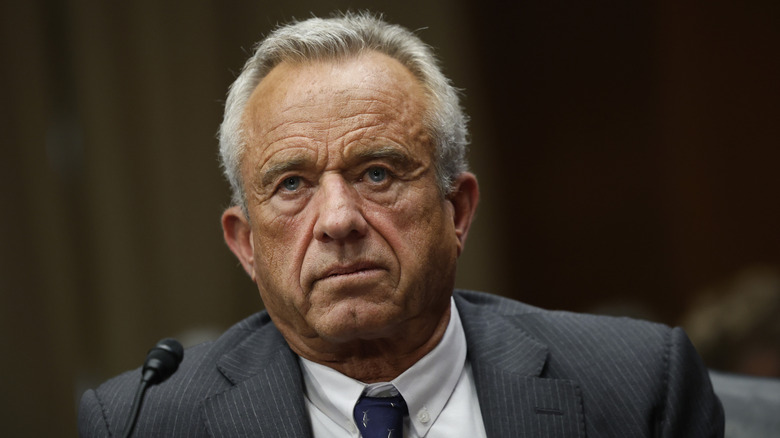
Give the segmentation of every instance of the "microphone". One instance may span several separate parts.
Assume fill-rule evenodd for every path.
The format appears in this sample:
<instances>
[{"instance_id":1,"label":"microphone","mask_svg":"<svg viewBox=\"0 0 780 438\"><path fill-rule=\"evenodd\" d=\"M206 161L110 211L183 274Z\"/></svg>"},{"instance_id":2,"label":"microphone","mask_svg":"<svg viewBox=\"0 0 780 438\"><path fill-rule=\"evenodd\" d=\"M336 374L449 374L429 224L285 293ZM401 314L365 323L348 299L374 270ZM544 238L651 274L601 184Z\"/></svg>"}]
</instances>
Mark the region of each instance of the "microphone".
<instances>
[{"instance_id":1,"label":"microphone","mask_svg":"<svg viewBox=\"0 0 780 438\"><path fill-rule=\"evenodd\" d=\"M158 342L155 347L149 350L142 372L142 381L146 381L153 385L163 382L175 372L183 358L183 347L179 342L171 338L167 338Z\"/></svg>"},{"instance_id":2,"label":"microphone","mask_svg":"<svg viewBox=\"0 0 780 438\"><path fill-rule=\"evenodd\" d=\"M125 424L125 430L123 436L126 438L130 437L136 424L145 393L150 386L161 383L171 376L177 369L183 358L184 351L182 345L174 339L170 338L166 338L158 342L155 347L149 350L142 371L142 376L141 381L135 395L134 401L128 419Z\"/></svg>"}]
</instances>

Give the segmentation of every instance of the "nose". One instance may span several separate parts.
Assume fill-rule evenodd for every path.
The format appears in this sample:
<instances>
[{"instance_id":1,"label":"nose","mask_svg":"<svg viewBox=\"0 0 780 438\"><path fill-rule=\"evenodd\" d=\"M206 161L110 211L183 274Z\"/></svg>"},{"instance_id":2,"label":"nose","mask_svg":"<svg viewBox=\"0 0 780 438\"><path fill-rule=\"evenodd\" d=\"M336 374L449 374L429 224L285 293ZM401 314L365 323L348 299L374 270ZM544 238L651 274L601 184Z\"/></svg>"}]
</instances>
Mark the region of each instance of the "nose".
<instances>
[{"instance_id":1,"label":"nose","mask_svg":"<svg viewBox=\"0 0 780 438\"><path fill-rule=\"evenodd\" d=\"M368 229L368 225L360 208L360 196L354 188L346 182L341 175L327 175L322 178L316 195L318 214L314 227L314 237L321 242L342 241L359 238L365 235Z\"/></svg>"}]
</instances>

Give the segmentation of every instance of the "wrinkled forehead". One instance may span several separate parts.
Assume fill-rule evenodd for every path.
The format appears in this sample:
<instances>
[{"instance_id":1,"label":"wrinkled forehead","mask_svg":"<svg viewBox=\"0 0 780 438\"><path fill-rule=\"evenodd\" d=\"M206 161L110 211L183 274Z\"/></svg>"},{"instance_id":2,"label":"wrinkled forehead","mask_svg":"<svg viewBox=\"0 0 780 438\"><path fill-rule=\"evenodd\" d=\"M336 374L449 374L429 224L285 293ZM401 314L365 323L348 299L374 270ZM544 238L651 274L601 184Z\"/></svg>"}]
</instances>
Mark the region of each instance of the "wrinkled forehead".
<instances>
[{"instance_id":1,"label":"wrinkled forehead","mask_svg":"<svg viewBox=\"0 0 780 438\"><path fill-rule=\"evenodd\" d=\"M426 112L427 99L424 88L409 70L395 59L377 52L368 52L356 57L311 61L286 61L277 65L260 82L251 95L245 109L242 120L247 142L256 145L271 133L284 130L292 122L301 128L322 129L322 125L337 121L342 124L352 118L372 117L377 124L398 123L409 125L421 125Z\"/></svg>"},{"instance_id":2,"label":"wrinkled forehead","mask_svg":"<svg viewBox=\"0 0 780 438\"><path fill-rule=\"evenodd\" d=\"M290 97L298 99L305 96L309 101L318 98L326 99L334 95L347 95L367 90L383 92L389 94L405 94L407 98L421 99L426 95L425 89L412 72L396 59L379 52L368 51L358 54L341 56L333 58L300 61L294 60L286 60L279 63L268 72L255 88L249 99L250 104L259 100L272 100L280 103Z\"/></svg>"}]
</instances>

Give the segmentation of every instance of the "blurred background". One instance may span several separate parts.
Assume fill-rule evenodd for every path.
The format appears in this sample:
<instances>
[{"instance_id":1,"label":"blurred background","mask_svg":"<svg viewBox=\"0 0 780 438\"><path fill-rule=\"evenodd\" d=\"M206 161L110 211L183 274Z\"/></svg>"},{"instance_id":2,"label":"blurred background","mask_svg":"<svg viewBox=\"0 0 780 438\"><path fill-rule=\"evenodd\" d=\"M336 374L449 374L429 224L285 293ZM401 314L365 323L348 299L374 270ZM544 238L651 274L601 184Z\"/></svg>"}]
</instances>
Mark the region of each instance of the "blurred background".
<instances>
[{"instance_id":1,"label":"blurred background","mask_svg":"<svg viewBox=\"0 0 780 438\"><path fill-rule=\"evenodd\" d=\"M238 320L262 308L256 291L222 240L219 217L230 196L218 167L216 132L221 119L224 96L254 43L280 22L349 8L382 11L388 20L413 29L437 50L446 73L465 94L463 102L472 119L471 163L481 182L482 204L459 267L458 285L513 297L541 307L640 317L686 328L711 368L757 375L780 376L780 3L773 0L706 1L528 0L507 4L482 0L348 1L25 1L0 2L0 83L3 104L0 110L0 350L3 356L0 412L5 436L76 436L76 404L83 391L118 373L138 366L157 339L173 335L188 344L212 338Z\"/></svg>"}]
</instances>

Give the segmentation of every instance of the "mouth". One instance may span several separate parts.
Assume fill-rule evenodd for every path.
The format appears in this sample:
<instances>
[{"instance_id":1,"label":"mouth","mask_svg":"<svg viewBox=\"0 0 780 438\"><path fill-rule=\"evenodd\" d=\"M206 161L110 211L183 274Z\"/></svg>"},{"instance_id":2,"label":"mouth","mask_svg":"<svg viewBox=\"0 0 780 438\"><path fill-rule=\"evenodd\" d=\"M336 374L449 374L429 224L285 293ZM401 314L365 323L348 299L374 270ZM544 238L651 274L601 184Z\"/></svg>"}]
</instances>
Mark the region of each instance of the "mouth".
<instances>
[{"instance_id":1,"label":"mouth","mask_svg":"<svg viewBox=\"0 0 780 438\"><path fill-rule=\"evenodd\" d=\"M326 279L334 277L353 275L365 273L379 269L379 267L373 263L364 262L343 266L336 266L329 269L319 278L321 279Z\"/></svg>"},{"instance_id":2,"label":"mouth","mask_svg":"<svg viewBox=\"0 0 780 438\"><path fill-rule=\"evenodd\" d=\"M334 266L324 271L315 282L334 279L340 279L359 278L364 276L368 276L382 269L374 263L368 262L360 262L347 265L340 265Z\"/></svg>"}]
</instances>

